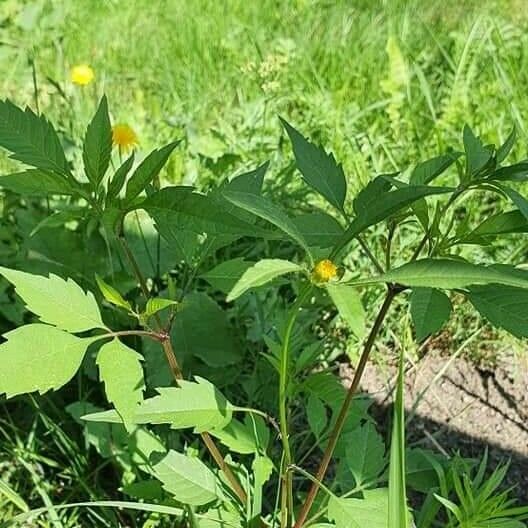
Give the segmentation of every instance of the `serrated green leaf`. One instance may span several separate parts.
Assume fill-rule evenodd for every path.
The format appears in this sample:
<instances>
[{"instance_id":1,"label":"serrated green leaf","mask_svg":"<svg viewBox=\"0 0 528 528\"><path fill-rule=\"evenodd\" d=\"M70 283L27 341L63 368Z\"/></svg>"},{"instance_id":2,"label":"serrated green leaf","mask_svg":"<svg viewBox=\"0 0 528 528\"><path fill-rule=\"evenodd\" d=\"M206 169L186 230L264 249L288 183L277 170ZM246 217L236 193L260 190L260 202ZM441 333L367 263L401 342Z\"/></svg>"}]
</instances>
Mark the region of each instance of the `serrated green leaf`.
<instances>
[{"instance_id":1,"label":"serrated green leaf","mask_svg":"<svg viewBox=\"0 0 528 528\"><path fill-rule=\"evenodd\" d=\"M163 298L150 298L147 302L143 316L147 317L147 318L152 316L157 313L169 307L176 306L180 304L179 302L174 300Z\"/></svg>"},{"instance_id":2,"label":"serrated green leaf","mask_svg":"<svg viewBox=\"0 0 528 528\"><path fill-rule=\"evenodd\" d=\"M225 427L212 429L209 433L220 440L230 451L242 454L248 454L264 452L269 441L269 431L262 417L246 415L244 422L233 418Z\"/></svg>"},{"instance_id":3,"label":"serrated green leaf","mask_svg":"<svg viewBox=\"0 0 528 528\"><path fill-rule=\"evenodd\" d=\"M343 227L339 223L334 217L322 212L315 212L301 215L292 219L294 223L303 236L309 246L324 249L332 247L338 242L344 231Z\"/></svg>"},{"instance_id":4,"label":"serrated green leaf","mask_svg":"<svg viewBox=\"0 0 528 528\"><path fill-rule=\"evenodd\" d=\"M330 520L334 521L336 528L388 528L388 496L387 489L381 488L373 490L365 490L363 493L364 499L349 498L345 499L332 496L328 504L328 516Z\"/></svg>"},{"instance_id":5,"label":"serrated green leaf","mask_svg":"<svg viewBox=\"0 0 528 528\"><path fill-rule=\"evenodd\" d=\"M528 177L528 162L524 161L513 165L502 167L496 170L487 177L491 180L504 181L511 181L520 182L525 181Z\"/></svg>"},{"instance_id":6,"label":"serrated green leaf","mask_svg":"<svg viewBox=\"0 0 528 528\"><path fill-rule=\"evenodd\" d=\"M276 226L304 249L309 256L311 254L307 243L302 234L295 224L286 214L283 210L267 199L261 196L246 192L232 191L224 191L222 194L229 202L259 217Z\"/></svg>"},{"instance_id":7,"label":"serrated green leaf","mask_svg":"<svg viewBox=\"0 0 528 528\"><path fill-rule=\"evenodd\" d=\"M498 164L502 163L508 155L513 147L516 139L516 128L514 127L509 135L505 141L497 150L496 159Z\"/></svg>"},{"instance_id":8,"label":"serrated green leaf","mask_svg":"<svg viewBox=\"0 0 528 528\"><path fill-rule=\"evenodd\" d=\"M366 326L365 321L366 317L359 293L356 288L350 285L337 283L339 284L327 284L326 288L331 298L338 310L339 314L356 336L360 339L364 337Z\"/></svg>"},{"instance_id":9,"label":"serrated green leaf","mask_svg":"<svg viewBox=\"0 0 528 528\"><path fill-rule=\"evenodd\" d=\"M451 314L452 308L451 302L448 296L441 291L433 288L413 288L412 294L410 299L411 307L410 311L415 328L417 341L420 342L430 335L435 333L440 330Z\"/></svg>"},{"instance_id":10,"label":"serrated green leaf","mask_svg":"<svg viewBox=\"0 0 528 528\"><path fill-rule=\"evenodd\" d=\"M349 433L347 439L348 445L346 449L346 462L348 467L355 479L356 486L359 486L375 479L383 470L385 466L385 446L383 440L376 430L372 423L368 422Z\"/></svg>"},{"instance_id":11,"label":"serrated green leaf","mask_svg":"<svg viewBox=\"0 0 528 528\"><path fill-rule=\"evenodd\" d=\"M230 180L224 188L228 189L232 191L248 192L256 194L261 194L263 183L265 175L269 166L269 162L266 162L254 170L237 176Z\"/></svg>"},{"instance_id":12,"label":"serrated green leaf","mask_svg":"<svg viewBox=\"0 0 528 528\"><path fill-rule=\"evenodd\" d=\"M37 169L30 169L23 172L15 173L3 176L0 176L0 187L7 189L18 194L30 196L44 196L53 194L70 196L78 194L78 190L63 176L55 173L47 173Z\"/></svg>"},{"instance_id":13,"label":"serrated green leaf","mask_svg":"<svg viewBox=\"0 0 528 528\"><path fill-rule=\"evenodd\" d=\"M97 284L100 290L104 297L108 302L112 304L123 308L131 312L132 308L130 303L121 295L119 291L104 281L100 276L96 274L95 276Z\"/></svg>"},{"instance_id":14,"label":"serrated green leaf","mask_svg":"<svg viewBox=\"0 0 528 528\"><path fill-rule=\"evenodd\" d=\"M459 158L461 154L457 152L453 152L451 153L445 154L420 163L415 167L410 177L410 183L414 185L425 185L429 183L444 172Z\"/></svg>"},{"instance_id":15,"label":"serrated green leaf","mask_svg":"<svg viewBox=\"0 0 528 528\"><path fill-rule=\"evenodd\" d=\"M115 172L108 184L107 190L106 205L110 204L119 194L125 182L126 178L134 163L135 157L135 153L133 152L120 166Z\"/></svg>"},{"instance_id":16,"label":"serrated green leaf","mask_svg":"<svg viewBox=\"0 0 528 528\"><path fill-rule=\"evenodd\" d=\"M342 212L347 190L346 179L341 164L337 163L333 155L326 153L324 149L315 145L309 141L293 127L283 119L281 117L281 121L290 138L296 160L297 166L307 184L314 188L321 195L332 205Z\"/></svg>"},{"instance_id":17,"label":"serrated green leaf","mask_svg":"<svg viewBox=\"0 0 528 528\"><path fill-rule=\"evenodd\" d=\"M149 183L151 183L160 172L166 163L169 157L180 141L175 141L165 146L151 152L138 166L128 181L125 194L125 199L128 204L141 193Z\"/></svg>"},{"instance_id":18,"label":"serrated green leaf","mask_svg":"<svg viewBox=\"0 0 528 528\"><path fill-rule=\"evenodd\" d=\"M50 390L57 390L69 381L75 374L79 368L88 346L93 342L95 338L80 338L51 326L40 324L30 324L15 329L3 335L8 340L0 345L0 393L5 393L8 398L20 394L36 391L42 394Z\"/></svg>"},{"instance_id":19,"label":"serrated green leaf","mask_svg":"<svg viewBox=\"0 0 528 528\"><path fill-rule=\"evenodd\" d=\"M228 202L223 203L215 199L210 195L206 195L195 192L193 188L189 187L176 186L165 188L146 199L141 205L156 222L156 226L161 235L172 245L179 248L182 243L181 231L199 234L207 233L212 236L222 236L227 235L237 237L246 235L251 236L266 235L266 231L257 227L234 213L235 208Z\"/></svg>"},{"instance_id":20,"label":"serrated green leaf","mask_svg":"<svg viewBox=\"0 0 528 528\"><path fill-rule=\"evenodd\" d=\"M244 273L247 270L255 264L254 262L246 261L242 258L237 258L222 262L214 268L203 274L200 276L215 288L225 293L229 293Z\"/></svg>"},{"instance_id":21,"label":"serrated green leaf","mask_svg":"<svg viewBox=\"0 0 528 528\"><path fill-rule=\"evenodd\" d=\"M48 278L2 267L0 267L0 273L15 286L17 294L22 298L28 310L37 315L42 321L56 326L70 332L81 332L95 328L106 328L102 320L95 298L91 292L85 293L80 286L70 279L65 280L58 276L50 274Z\"/></svg>"},{"instance_id":22,"label":"serrated green leaf","mask_svg":"<svg viewBox=\"0 0 528 528\"><path fill-rule=\"evenodd\" d=\"M446 259L422 259L404 265L366 282L393 282L412 287L421 287L445 289L460 289L475 285L482 285L494 283L523 288L528 288L528 273L512 266L491 266L479 265L466 262Z\"/></svg>"},{"instance_id":23,"label":"serrated green leaf","mask_svg":"<svg viewBox=\"0 0 528 528\"><path fill-rule=\"evenodd\" d=\"M463 139L466 156L466 173L470 176L476 175L490 160L494 151L489 147L484 146L481 140L477 137L476 137L471 128L465 124L463 132Z\"/></svg>"},{"instance_id":24,"label":"serrated green leaf","mask_svg":"<svg viewBox=\"0 0 528 528\"><path fill-rule=\"evenodd\" d=\"M161 481L165 490L173 495L178 502L195 506L199 506L207 504L219 498L220 494L215 475L206 465L197 458L189 456L170 450L164 458L153 467L155 476Z\"/></svg>"},{"instance_id":25,"label":"serrated green leaf","mask_svg":"<svg viewBox=\"0 0 528 528\"><path fill-rule=\"evenodd\" d=\"M181 380L178 387L157 388L158 396L146 399L138 407L134 416L134 424L170 424L171 428L176 429L194 428L196 432L208 431L225 427L230 421L232 417L232 405L209 381L196 377L194 382ZM104 412L88 415L82 418L89 421L117 423L121 421L119 416L113 411Z\"/></svg>"},{"instance_id":26,"label":"serrated green leaf","mask_svg":"<svg viewBox=\"0 0 528 528\"><path fill-rule=\"evenodd\" d=\"M101 98L97 111L87 128L83 146L83 159L86 175L89 180L96 189L100 183L108 168L110 162L112 147L112 132L108 108L107 99L105 95Z\"/></svg>"},{"instance_id":27,"label":"serrated green leaf","mask_svg":"<svg viewBox=\"0 0 528 528\"><path fill-rule=\"evenodd\" d=\"M0 101L0 146L11 152L11 158L18 160L27 165L32 166L45 172L50 172L66 176L70 174L67 161L58 136L53 127L44 116L38 116L28 107L24 110L16 106L10 100Z\"/></svg>"},{"instance_id":28,"label":"serrated green leaf","mask_svg":"<svg viewBox=\"0 0 528 528\"><path fill-rule=\"evenodd\" d=\"M302 267L292 262L280 259L263 259L247 269L237 282L225 300L230 302L236 299L249 290L263 285L278 277L288 273L298 272L302 271Z\"/></svg>"},{"instance_id":29,"label":"serrated green leaf","mask_svg":"<svg viewBox=\"0 0 528 528\"><path fill-rule=\"evenodd\" d=\"M320 438L328 423L327 409L323 402L313 393L309 395L306 407L306 414L309 426L316 439Z\"/></svg>"},{"instance_id":30,"label":"serrated green leaf","mask_svg":"<svg viewBox=\"0 0 528 528\"><path fill-rule=\"evenodd\" d=\"M144 383L142 365L141 367L142 356L115 338L114 340L103 345L98 353L96 362L99 368L100 379L104 382L107 399L115 408L121 417L126 428L132 430L136 413L143 398Z\"/></svg>"},{"instance_id":31,"label":"serrated green leaf","mask_svg":"<svg viewBox=\"0 0 528 528\"><path fill-rule=\"evenodd\" d=\"M184 299L180 312L174 322L171 334L174 347L184 358L197 357L211 367L223 367L237 363L241 357L241 349L236 340L234 330L227 317L226 313L219 305L203 292L193 292Z\"/></svg>"},{"instance_id":32,"label":"serrated green leaf","mask_svg":"<svg viewBox=\"0 0 528 528\"><path fill-rule=\"evenodd\" d=\"M466 295L475 308L494 326L505 329L513 335L520 338L528 336L528 290L520 288L492 284L484 286L474 286L469 289Z\"/></svg>"},{"instance_id":33,"label":"serrated green leaf","mask_svg":"<svg viewBox=\"0 0 528 528\"><path fill-rule=\"evenodd\" d=\"M463 235L455 241L458 244L489 244L493 238L502 235L528 232L528 220L519 210L515 210L497 214L487 218L472 231Z\"/></svg>"},{"instance_id":34,"label":"serrated green leaf","mask_svg":"<svg viewBox=\"0 0 528 528\"><path fill-rule=\"evenodd\" d=\"M451 192L450 188L415 185L401 186L395 190L389 191L392 185L385 177L380 176L368 184L366 188L359 193L354 203L354 208L356 216L341 238L339 246L343 247L355 237L367 228L384 220L410 206L424 197Z\"/></svg>"}]
</instances>

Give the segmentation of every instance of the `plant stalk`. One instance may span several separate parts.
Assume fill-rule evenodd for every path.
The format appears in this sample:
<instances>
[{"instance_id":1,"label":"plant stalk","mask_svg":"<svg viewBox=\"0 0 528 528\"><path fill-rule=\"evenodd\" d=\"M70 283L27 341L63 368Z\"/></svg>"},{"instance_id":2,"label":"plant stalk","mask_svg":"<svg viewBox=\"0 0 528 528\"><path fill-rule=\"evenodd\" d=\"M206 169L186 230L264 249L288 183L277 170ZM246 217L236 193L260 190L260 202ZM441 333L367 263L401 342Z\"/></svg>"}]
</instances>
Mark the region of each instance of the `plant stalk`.
<instances>
[{"instance_id":1,"label":"plant stalk","mask_svg":"<svg viewBox=\"0 0 528 528\"><path fill-rule=\"evenodd\" d=\"M284 467L281 477L282 482L281 489L281 528L287 528L290 524L290 518L293 507L293 482L292 475L288 468L292 463L292 456L289 441L288 410L287 412L288 397L287 393L288 387L288 369L290 361L289 357L291 337L292 333L299 311L312 289L312 284L306 285L297 298L290 311L286 327L281 351L279 381L279 419L280 433L284 456Z\"/></svg>"},{"instance_id":2,"label":"plant stalk","mask_svg":"<svg viewBox=\"0 0 528 528\"><path fill-rule=\"evenodd\" d=\"M394 299L399 290L396 286L391 285L364 345L362 353L356 369L352 383L348 391L329 439L327 447L322 458L313 482L305 501L293 528L301 528L304 524L319 490L319 483L323 481L350 408L352 402L358 388L376 338L378 334L383 322Z\"/></svg>"},{"instance_id":3,"label":"plant stalk","mask_svg":"<svg viewBox=\"0 0 528 528\"><path fill-rule=\"evenodd\" d=\"M223 458L214 441L207 432L200 433L200 435L206 447L220 469L224 474L241 503L245 506L247 502L247 495L237 478ZM183 378L183 374L179 365L170 339L170 335L164 332L162 323L158 314L154 314L154 318L156 323L158 332L163 332L161 343L172 374L177 385ZM144 296L148 301L149 297L149 293L146 281L132 252L125 237L122 233L118 235L118 239L139 283Z\"/></svg>"}]
</instances>

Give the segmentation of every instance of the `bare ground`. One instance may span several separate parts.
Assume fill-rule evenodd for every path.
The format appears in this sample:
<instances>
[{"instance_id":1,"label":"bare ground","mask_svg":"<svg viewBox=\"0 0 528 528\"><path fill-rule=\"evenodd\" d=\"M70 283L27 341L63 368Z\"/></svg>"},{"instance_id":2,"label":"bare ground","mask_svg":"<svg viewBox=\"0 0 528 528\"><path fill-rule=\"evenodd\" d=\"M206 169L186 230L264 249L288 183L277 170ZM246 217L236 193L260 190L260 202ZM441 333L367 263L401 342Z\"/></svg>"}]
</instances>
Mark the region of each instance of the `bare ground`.
<instances>
[{"instance_id":1,"label":"bare ground","mask_svg":"<svg viewBox=\"0 0 528 528\"><path fill-rule=\"evenodd\" d=\"M409 442L418 442L429 448L449 454L459 451L466 456L480 458L487 446L489 448L490 466L494 467L499 461L512 460L508 476L508 484L516 487L515 494L521 502L528 503L528 365L520 365L518 360L503 358L494 369L480 368L460 357L452 363L441 378L434 383L432 381L450 359L437 351L431 351L408 371L406 377L406 406L409 413L422 391L427 389L416 408L416 413L407 432ZM362 389L374 398L374 412L379 413L381 418L386 417L391 402L396 370L390 367L382 369L369 364L363 378ZM350 380L353 370L347 365L342 364L341 371L345 383Z\"/></svg>"}]
</instances>

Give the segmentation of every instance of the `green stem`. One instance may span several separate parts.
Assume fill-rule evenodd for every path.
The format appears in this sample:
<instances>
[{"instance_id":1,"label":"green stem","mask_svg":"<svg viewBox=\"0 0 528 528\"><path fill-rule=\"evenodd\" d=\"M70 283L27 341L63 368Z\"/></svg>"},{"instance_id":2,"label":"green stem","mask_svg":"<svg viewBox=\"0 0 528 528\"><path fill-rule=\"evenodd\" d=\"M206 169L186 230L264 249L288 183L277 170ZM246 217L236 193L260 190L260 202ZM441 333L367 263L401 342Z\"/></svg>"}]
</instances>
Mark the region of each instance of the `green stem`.
<instances>
[{"instance_id":1,"label":"green stem","mask_svg":"<svg viewBox=\"0 0 528 528\"><path fill-rule=\"evenodd\" d=\"M289 376L288 375L290 344L292 333L300 308L311 292L313 287L312 284L307 284L299 295L292 307L289 314L282 345L280 362L279 381L279 424L284 457L284 469L281 476L282 483L281 492L281 528L288 528L292 509L292 481L291 474L287 468L292 464L292 457L289 439L288 412L288 394L287 396Z\"/></svg>"},{"instance_id":2,"label":"green stem","mask_svg":"<svg viewBox=\"0 0 528 528\"><path fill-rule=\"evenodd\" d=\"M362 354L356 369L352 383L348 391L331 434L328 444L315 476L315 481L312 485L294 526L294 528L301 528L304 524L319 490L319 482L322 482L325 476L338 440L344 425L352 402L358 388L376 338L393 300L398 292L398 288L390 285L387 294L364 345Z\"/></svg>"}]
</instances>

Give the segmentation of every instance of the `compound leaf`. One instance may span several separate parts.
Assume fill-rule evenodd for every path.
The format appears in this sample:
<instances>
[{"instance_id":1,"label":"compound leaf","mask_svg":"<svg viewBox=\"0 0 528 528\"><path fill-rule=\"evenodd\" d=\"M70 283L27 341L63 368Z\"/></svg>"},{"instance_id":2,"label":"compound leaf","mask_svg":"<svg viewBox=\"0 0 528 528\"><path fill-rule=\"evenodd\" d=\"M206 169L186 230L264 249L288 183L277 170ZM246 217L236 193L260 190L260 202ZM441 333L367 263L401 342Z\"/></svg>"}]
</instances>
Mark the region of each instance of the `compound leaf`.
<instances>
[{"instance_id":1,"label":"compound leaf","mask_svg":"<svg viewBox=\"0 0 528 528\"><path fill-rule=\"evenodd\" d=\"M142 365L141 367L142 356L115 338L110 342L103 345L98 353L96 362L99 368L100 378L105 384L105 390L108 401L113 404L128 430L134 422L134 417L143 398L144 383Z\"/></svg>"},{"instance_id":2,"label":"compound leaf","mask_svg":"<svg viewBox=\"0 0 528 528\"><path fill-rule=\"evenodd\" d=\"M165 457L153 466L154 475L161 481L165 490L173 495L178 502L195 506L200 506L211 502L219 498L219 490L214 473L202 462L198 458L189 456L170 450Z\"/></svg>"},{"instance_id":3,"label":"compound leaf","mask_svg":"<svg viewBox=\"0 0 528 528\"><path fill-rule=\"evenodd\" d=\"M48 278L16 270L0 267L0 273L15 286L17 294L22 298L28 310L37 315L42 321L56 326L70 332L81 332L95 328L106 328L102 320L95 298L91 292L85 293L81 287L71 279L65 280L51 273Z\"/></svg>"},{"instance_id":4,"label":"compound leaf","mask_svg":"<svg viewBox=\"0 0 528 528\"><path fill-rule=\"evenodd\" d=\"M36 391L42 394L50 390L56 390L66 384L75 374L79 368L88 346L93 342L95 338L80 338L51 326L42 324L27 324L3 335L8 340L0 345L0 393L4 393L9 397L20 394Z\"/></svg>"}]
</instances>

